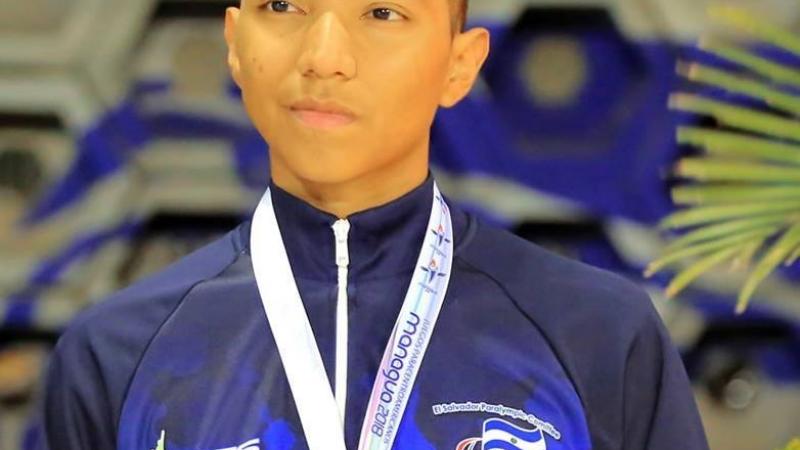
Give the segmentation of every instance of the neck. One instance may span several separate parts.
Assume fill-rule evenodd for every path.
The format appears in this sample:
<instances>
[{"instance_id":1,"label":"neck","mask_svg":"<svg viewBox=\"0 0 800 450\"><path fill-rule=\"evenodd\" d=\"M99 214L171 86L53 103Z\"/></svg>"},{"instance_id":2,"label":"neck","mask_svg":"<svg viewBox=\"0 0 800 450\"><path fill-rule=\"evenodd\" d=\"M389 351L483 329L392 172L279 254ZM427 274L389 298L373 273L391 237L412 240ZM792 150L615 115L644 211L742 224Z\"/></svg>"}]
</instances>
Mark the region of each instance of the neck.
<instances>
[{"instance_id":1,"label":"neck","mask_svg":"<svg viewBox=\"0 0 800 450\"><path fill-rule=\"evenodd\" d=\"M321 182L300 178L273 160L271 174L274 183L287 192L305 201L316 208L343 219L355 213L386 204L402 196L424 183L428 175L427 153L423 158L412 158L397 165L374 171L343 181Z\"/></svg>"}]
</instances>

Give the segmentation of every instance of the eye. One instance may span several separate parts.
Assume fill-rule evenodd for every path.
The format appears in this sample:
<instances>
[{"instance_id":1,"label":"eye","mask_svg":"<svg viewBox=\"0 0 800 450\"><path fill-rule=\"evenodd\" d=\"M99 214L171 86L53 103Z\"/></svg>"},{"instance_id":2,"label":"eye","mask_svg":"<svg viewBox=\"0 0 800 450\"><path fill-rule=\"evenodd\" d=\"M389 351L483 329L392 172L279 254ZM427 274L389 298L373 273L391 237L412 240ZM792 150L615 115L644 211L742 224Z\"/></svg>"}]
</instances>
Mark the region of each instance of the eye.
<instances>
[{"instance_id":1,"label":"eye","mask_svg":"<svg viewBox=\"0 0 800 450\"><path fill-rule=\"evenodd\" d=\"M384 21L393 21L404 20L405 16L389 8L375 8L368 13L368 17L374 19Z\"/></svg>"},{"instance_id":2,"label":"eye","mask_svg":"<svg viewBox=\"0 0 800 450\"><path fill-rule=\"evenodd\" d=\"M280 13L284 13L301 12L301 10L288 1L274 0L266 3L262 5L262 7L272 12Z\"/></svg>"}]
</instances>

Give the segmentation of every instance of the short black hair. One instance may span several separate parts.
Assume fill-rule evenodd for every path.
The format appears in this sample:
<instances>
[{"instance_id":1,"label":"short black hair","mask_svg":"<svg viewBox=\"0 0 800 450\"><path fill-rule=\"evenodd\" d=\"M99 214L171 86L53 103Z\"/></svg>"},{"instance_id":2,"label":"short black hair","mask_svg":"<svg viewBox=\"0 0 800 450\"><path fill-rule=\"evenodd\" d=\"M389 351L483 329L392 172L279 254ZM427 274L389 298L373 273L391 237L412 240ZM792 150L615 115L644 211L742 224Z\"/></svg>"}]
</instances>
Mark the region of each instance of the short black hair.
<instances>
[{"instance_id":1,"label":"short black hair","mask_svg":"<svg viewBox=\"0 0 800 450\"><path fill-rule=\"evenodd\" d=\"M452 8L453 16L453 31L463 31L467 20L469 0L450 0Z\"/></svg>"}]
</instances>

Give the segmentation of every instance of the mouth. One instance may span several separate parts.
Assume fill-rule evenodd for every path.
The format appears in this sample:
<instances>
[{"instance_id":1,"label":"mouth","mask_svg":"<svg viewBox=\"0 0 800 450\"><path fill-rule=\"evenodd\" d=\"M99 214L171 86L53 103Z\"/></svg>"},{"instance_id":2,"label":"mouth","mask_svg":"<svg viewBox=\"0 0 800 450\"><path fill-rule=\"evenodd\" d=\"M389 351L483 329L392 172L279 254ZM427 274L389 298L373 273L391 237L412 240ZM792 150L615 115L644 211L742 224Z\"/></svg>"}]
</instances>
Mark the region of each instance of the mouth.
<instances>
[{"instance_id":1,"label":"mouth","mask_svg":"<svg viewBox=\"0 0 800 450\"><path fill-rule=\"evenodd\" d=\"M356 117L354 113L346 107L335 102L324 102L311 99L304 99L292 104L289 108L293 116L302 123L308 127L322 129L328 129L339 128L350 124L355 121Z\"/></svg>"}]
</instances>

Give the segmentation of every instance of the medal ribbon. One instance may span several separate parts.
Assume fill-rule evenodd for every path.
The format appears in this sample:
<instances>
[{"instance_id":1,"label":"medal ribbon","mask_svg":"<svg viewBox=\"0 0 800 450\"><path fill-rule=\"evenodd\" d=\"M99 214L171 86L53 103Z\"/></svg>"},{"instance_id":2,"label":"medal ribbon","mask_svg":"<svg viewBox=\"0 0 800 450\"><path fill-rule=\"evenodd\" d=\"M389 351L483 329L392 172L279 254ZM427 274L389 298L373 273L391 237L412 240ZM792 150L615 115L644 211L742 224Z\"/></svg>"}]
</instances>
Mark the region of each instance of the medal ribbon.
<instances>
[{"instance_id":1,"label":"medal ribbon","mask_svg":"<svg viewBox=\"0 0 800 450\"><path fill-rule=\"evenodd\" d=\"M320 353L295 281L273 209L270 191L266 191L255 212L251 229L251 252L254 271L263 306L282 361L310 450L346 450L343 427L333 392L328 381ZM391 449L441 309L449 281L453 255L453 232L449 210L435 182L433 192L434 199L426 233L405 299L386 348L374 383L360 437L359 450L387 450Z\"/></svg>"}]
</instances>

